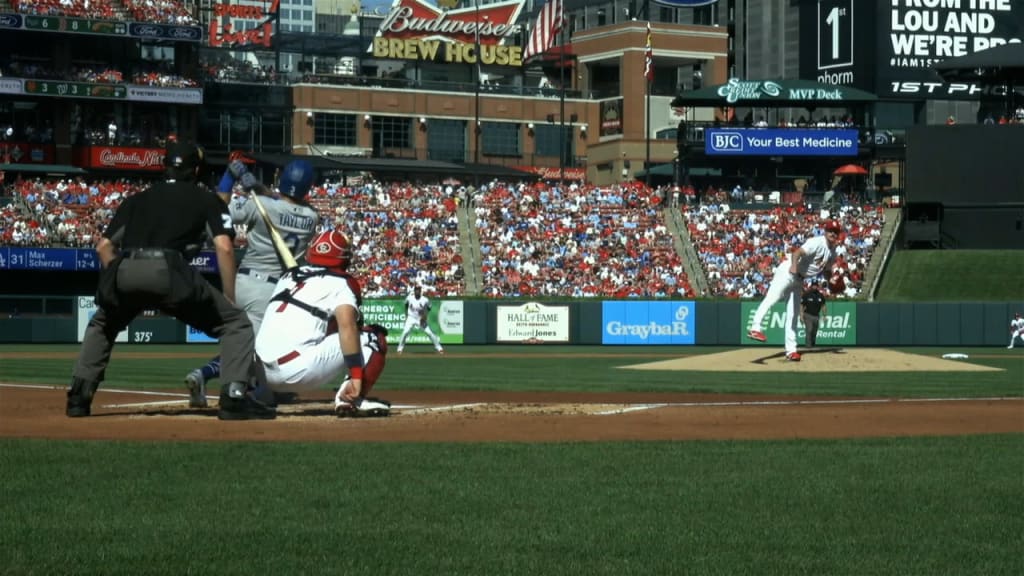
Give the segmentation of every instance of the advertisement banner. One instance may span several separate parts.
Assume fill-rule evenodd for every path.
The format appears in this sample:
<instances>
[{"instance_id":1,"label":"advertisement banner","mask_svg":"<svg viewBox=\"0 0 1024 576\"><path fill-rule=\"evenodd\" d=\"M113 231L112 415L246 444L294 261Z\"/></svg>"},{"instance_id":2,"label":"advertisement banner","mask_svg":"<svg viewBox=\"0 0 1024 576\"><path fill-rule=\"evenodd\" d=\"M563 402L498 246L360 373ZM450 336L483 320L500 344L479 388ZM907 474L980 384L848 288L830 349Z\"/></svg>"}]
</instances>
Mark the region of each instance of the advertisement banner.
<instances>
[{"instance_id":1,"label":"advertisement banner","mask_svg":"<svg viewBox=\"0 0 1024 576\"><path fill-rule=\"evenodd\" d=\"M202 343L206 344L211 343L217 343L218 339L208 336L206 333L191 326L187 326L186 343Z\"/></svg>"},{"instance_id":2,"label":"advertisement banner","mask_svg":"<svg viewBox=\"0 0 1024 576\"><path fill-rule=\"evenodd\" d=\"M79 150L80 166L97 169L111 169L159 172L163 171L164 149L107 146L91 146Z\"/></svg>"},{"instance_id":3,"label":"advertisement banner","mask_svg":"<svg viewBox=\"0 0 1024 576\"><path fill-rule=\"evenodd\" d=\"M203 104L203 90L199 88L175 88L135 85L128 85L126 98L130 101L181 104Z\"/></svg>"},{"instance_id":4,"label":"advertisement banner","mask_svg":"<svg viewBox=\"0 0 1024 576\"><path fill-rule=\"evenodd\" d=\"M463 344L463 301L434 301L428 316L428 325L443 344ZM386 327L389 331L388 340L392 346L397 346L405 325L405 309L404 300L393 299L365 300L361 308L365 324L378 324ZM414 329L407 338L406 344L429 344L430 340L422 330Z\"/></svg>"},{"instance_id":5,"label":"advertisement banner","mask_svg":"<svg viewBox=\"0 0 1024 576\"><path fill-rule=\"evenodd\" d=\"M664 301L604 301L602 305L602 344L631 345L695 345L695 303L691 301L680 302Z\"/></svg>"},{"instance_id":6,"label":"advertisement banner","mask_svg":"<svg viewBox=\"0 0 1024 576\"><path fill-rule=\"evenodd\" d=\"M566 343L570 342L569 333L569 306L549 306L539 303L531 302L516 306L497 306L497 342L542 343Z\"/></svg>"},{"instance_id":7,"label":"advertisement banner","mask_svg":"<svg viewBox=\"0 0 1024 576\"><path fill-rule=\"evenodd\" d=\"M710 128L705 131L705 152L709 155L729 155L808 156L857 156L859 147L857 130L843 129L810 129Z\"/></svg>"},{"instance_id":8,"label":"advertisement banner","mask_svg":"<svg viewBox=\"0 0 1024 576\"><path fill-rule=\"evenodd\" d=\"M95 314L98 308L95 304L93 296L80 296L76 298L77 320L77 336L78 342L82 342L88 323ZM116 336L115 342L122 343L129 342L129 330L126 328Z\"/></svg>"},{"instance_id":9,"label":"advertisement banner","mask_svg":"<svg viewBox=\"0 0 1024 576\"><path fill-rule=\"evenodd\" d=\"M620 99L608 100L601 102L600 111L600 123L599 136L621 135L623 132L622 115L623 111L623 99L619 98Z\"/></svg>"},{"instance_id":10,"label":"advertisement banner","mask_svg":"<svg viewBox=\"0 0 1024 576\"><path fill-rule=\"evenodd\" d=\"M974 83L945 83L931 67L946 59L959 57L1011 42L1021 42L1024 38L1024 3L1017 0L965 0L959 1L877 0L879 14L877 46L878 54L875 68L878 76L876 92L879 97L898 97L916 99L977 99L983 91Z\"/></svg>"},{"instance_id":11,"label":"advertisement banner","mask_svg":"<svg viewBox=\"0 0 1024 576\"><path fill-rule=\"evenodd\" d=\"M510 0L479 5L459 6L457 2L438 10L439 2L435 6L419 0L396 0L383 20L368 50L376 58L429 61L441 63L480 64L521 67L523 47L508 41L514 38L519 28L517 22L524 4L524 0Z\"/></svg>"},{"instance_id":12,"label":"advertisement banner","mask_svg":"<svg viewBox=\"0 0 1024 576\"><path fill-rule=\"evenodd\" d=\"M195 26L171 25L167 24L134 22L129 24L128 33L131 36L141 38L169 39L177 41L184 41L199 42L202 38L202 28Z\"/></svg>"},{"instance_id":13,"label":"advertisement banner","mask_svg":"<svg viewBox=\"0 0 1024 576\"><path fill-rule=\"evenodd\" d=\"M816 344L820 346L856 345L857 318L855 302L826 302L826 313L821 316ZM750 327L759 302L741 302L741 324L739 328L742 342L749 345L761 345L784 346L785 304L776 303L765 318L761 328L768 340L763 343L746 338L746 334ZM806 342L806 332L802 320L798 324L797 340L800 345Z\"/></svg>"}]
</instances>

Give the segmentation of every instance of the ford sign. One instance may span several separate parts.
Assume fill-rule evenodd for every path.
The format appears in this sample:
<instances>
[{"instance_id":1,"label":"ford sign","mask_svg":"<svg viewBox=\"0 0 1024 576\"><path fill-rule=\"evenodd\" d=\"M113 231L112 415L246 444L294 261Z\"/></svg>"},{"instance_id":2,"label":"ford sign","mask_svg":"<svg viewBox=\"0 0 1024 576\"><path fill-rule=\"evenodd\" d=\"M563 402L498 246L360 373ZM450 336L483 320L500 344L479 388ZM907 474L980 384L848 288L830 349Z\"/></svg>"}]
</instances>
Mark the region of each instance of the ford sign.
<instances>
[{"instance_id":1,"label":"ford sign","mask_svg":"<svg viewBox=\"0 0 1024 576\"><path fill-rule=\"evenodd\" d=\"M661 5L674 8L692 8L714 4L719 0L654 0L655 3Z\"/></svg>"}]
</instances>

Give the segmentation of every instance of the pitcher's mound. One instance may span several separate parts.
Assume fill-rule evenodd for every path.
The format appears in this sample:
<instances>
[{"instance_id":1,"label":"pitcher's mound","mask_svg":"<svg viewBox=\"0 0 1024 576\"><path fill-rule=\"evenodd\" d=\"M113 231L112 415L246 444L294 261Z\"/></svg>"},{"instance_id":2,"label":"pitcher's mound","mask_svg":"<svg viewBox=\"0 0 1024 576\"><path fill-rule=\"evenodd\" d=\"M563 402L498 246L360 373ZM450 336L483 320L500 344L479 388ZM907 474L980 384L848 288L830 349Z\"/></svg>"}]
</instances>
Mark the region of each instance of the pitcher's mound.
<instances>
[{"instance_id":1,"label":"pitcher's mound","mask_svg":"<svg viewBox=\"0 0 1024 576\"><path fill-rule=\"evenodd\" d=\"M782 371L791 372L913 372L924 371L937 372L960 371L1000 371L1001 369L982 365L884 349L856 348L820 348L809 350L801 350L802 362L791 362L786 359L783 351L778 348L748 347L731 351L625 366L621 367L626 369L647 370L746 372Z\"/></svg>"}]
</instances>

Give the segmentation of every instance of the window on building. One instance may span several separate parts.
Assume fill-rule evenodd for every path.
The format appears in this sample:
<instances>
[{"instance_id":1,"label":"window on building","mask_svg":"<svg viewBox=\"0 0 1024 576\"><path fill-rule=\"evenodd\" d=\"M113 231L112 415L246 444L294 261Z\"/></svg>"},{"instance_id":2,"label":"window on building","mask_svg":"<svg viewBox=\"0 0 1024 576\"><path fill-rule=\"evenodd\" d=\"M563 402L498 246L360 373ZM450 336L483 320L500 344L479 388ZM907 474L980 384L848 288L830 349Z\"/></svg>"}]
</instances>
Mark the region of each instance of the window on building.
<instances>
[{"instance_id":1,"label":"window on building","mask_svg":"<svg viewBox=\"0 0 1024 576\"><path fill-rule=\"evenodd\" d=\"M521 157L521 125L517 123L482 122L480 137L480 150L484 155Z\"/></svg>"},{"instance_id":2,"label":"window on building","mask_svg":"<svg viewBox=\"0 0 1024 576\"><path fill-rule=\"evenodd\" d=\"M535 154L538 156L545 156L558 157L564 146L568 147L571 142L571 138L573 129L572 126L566 126L564 131L565 139L561 138L562 130L562 126L558 125L548 125L536 125L534 132L535 148Z\"/></svg>"},{"instance_id":3,"label":"window on building","mask_svg":"<svg viewBox=\"0 0 1024 576\"><path fill-rule=\"evenodd\" d=\"M314 118L314 144L333 146L355 146L357 142L357 132L356 115L349 114L315 113Z\"/></svg>"},{"instance_id":4,"label":"window on building","mask_svg":"<svg viewBox=\"0 0 1024 576\"><path fill-rule=\"evenodd\" d=\"M383 116L372 118L372 130L374 137L374 149L378 153L385 149L404 149L411 148L412 136L412 118Z\"/></svg>"},{"instance_id":5,"label":"window on building","mask_svg":"<svg viewBox=\"0 0 1024 576\"><path fill-rule=\"evenodd\" d=\"M460 163L466 161L466 145L467 121L461 120L452 120L430 119L428 125L427 142L428 158L432 160L454 162Z\"/></svg>"}]
</instances>

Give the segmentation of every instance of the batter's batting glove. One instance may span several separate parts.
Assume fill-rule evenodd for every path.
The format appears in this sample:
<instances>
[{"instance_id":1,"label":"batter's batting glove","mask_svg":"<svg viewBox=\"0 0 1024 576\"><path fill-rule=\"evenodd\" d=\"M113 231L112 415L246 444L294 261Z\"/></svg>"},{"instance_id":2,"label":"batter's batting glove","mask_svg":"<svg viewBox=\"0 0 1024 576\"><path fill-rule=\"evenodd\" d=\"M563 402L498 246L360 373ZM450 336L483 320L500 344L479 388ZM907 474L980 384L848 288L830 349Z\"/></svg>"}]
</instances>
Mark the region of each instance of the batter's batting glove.
<instances>
[{"instance_id":1,"label":"batter's batting glove","mask_svg":"<svg viewBox=\"0 0 1024 576\"><path fill-rule=\"evenodd\" d=\"M230 162L227 168L228 172L236 179L242 178L244 174L248 173L248 169L241 159L235 159Z\"/></svg>"},{"instance_id":2,"label":"batter's batting glove","mask_svg":"<svg viewBox=\"0 0 1024 576\"><path fill-rule=\"evenodd\" d=\"M246 190L250 190L258 185L258 182L253 174L249 172L246 172L241 175L240 182L242 187Z\"/></svg>"}]
</instances>

